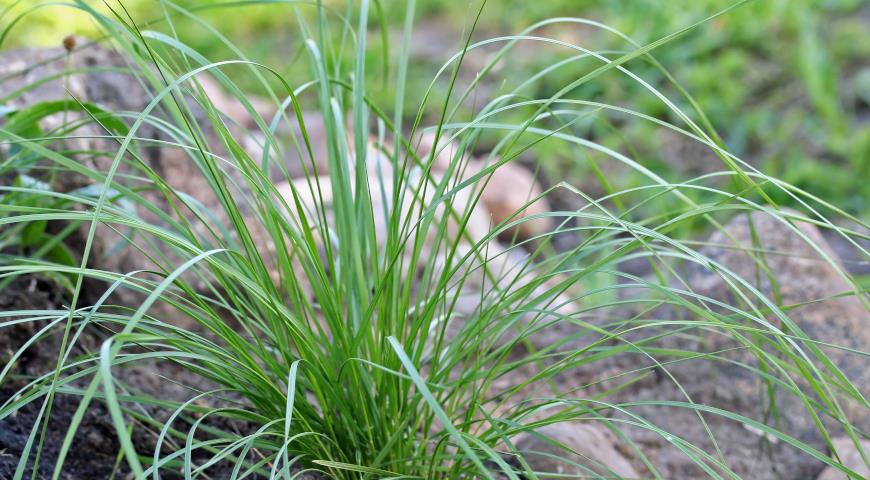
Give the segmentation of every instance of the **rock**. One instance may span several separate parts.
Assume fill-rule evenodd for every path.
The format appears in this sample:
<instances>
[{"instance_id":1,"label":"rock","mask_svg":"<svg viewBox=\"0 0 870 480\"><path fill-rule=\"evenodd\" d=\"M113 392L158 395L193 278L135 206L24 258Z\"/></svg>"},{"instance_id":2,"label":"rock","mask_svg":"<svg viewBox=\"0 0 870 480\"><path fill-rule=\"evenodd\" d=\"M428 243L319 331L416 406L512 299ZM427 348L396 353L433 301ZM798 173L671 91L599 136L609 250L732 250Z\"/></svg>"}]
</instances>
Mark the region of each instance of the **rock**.
<instances>
[{"instance_id":1,"label":"rock","mask_svg":"<svg viewBox=\"0 0 870 480\"><path fill-rule=\"evenodd\" d=\"M723 161L711 147L686 135L668 128L657 129L657 134L662 160L671 168L683 176L698 176L718 171L723 168Z\"/></svg>"},{"instance_id":2,"label":"rock","mask_svg":"<svg viewBox=\"0 0 870 480\"><path fill-rule=\"evenodd\" d=\"M870 275L870 259L861 250L870 251L870 239L861 237L853 238L850 241L833 231L824 231L823 235L833 251L838 255L845 267L852 275L859 276ZM857 232L870 237L870 229L848 222L844 227Z\"/></svg>"},{"instance_id":3,"label":"rock","mask_svg":"<svg viewBox=\"0 0 870 480\"><path fill-rule=\"evenodd\" d=\"M272 167L269 173L273 179L284 181L305 178L307 170L309 176L327 175L329 171L328 144L327 132L321 114L316 112L302 112L301 123L291 108L276 126L275 137L278 144L278 149L272 147L269 152L272 159ZM265 145L265 134L258 130L253 130L242 139L243 146L255 160L260 161ZM311 149L310 156L304 143L303 127L308 138ZM272 111L263 113L268 125L275 113ZM279 162L285 167L289 178L285 178L284 173L281 169L277 168Z\"/></svg>"},{"instance_id":4,"label":"rock","mask_svg":"<svg viewBox=\"0 0 870 480\"><path fill-rule=\"evenodd\" d=\"M531 172L514 162L507 162L491 172L488 181L485 177L479 184L484 187L480 195L480 200L491 215L493 225L525 219L522 223L518 224L515 229L510 229L503 233L503 237L510 239L516 230L520 238L527 239L551 232L551 222L546 218L527 219L527 217L543 215L553 210L545 196L536 200L543 191ZM432 170L443 175L455 160L456 144L443 145L447 138L442 137L437 148L437 153L433 162ZM486 161L473 158L467 158L454 168L460 170L463 180L480 173L483 169L497 161L497 157ZM429 156L436 141L433 134L423 134L419 142L418 155L422 158Z\"/></svg>"},{"instance_id":5,"label":"rock","mask_svg":"<svg viewBox=\"0 0 870 480\"><path fill-rule=\"evenodd\" d=\"M42 79L61 74L69 67L83 70L45 83L14 97L9 106L21 108L44 101L75 98L94 103L111 112L141 112L153 98L154 92L143 84L122 55L99 45L76 40L81 46L69 53L64 48L9 51L0 56L0 95L9 94ZM228 215L197 163L196 149L175 148L164 143L180 141L146 121L136 134L145 140L134 142L133 150L139 152L146 169L134 161L121 164L115 180L138 190L144 199L177 219L183 217L205 245L225 242L224 238L215 238L220 225L233 232ZM474 185L457 192L452 200L452 209L459 212L469 210L468 222L463 226L451 219L448 223L448 235L453 238L463 235L461 253L469 253L473 245L485 242L490 270L505 273L523 261L499 242L487 239L492 226L507 219L541 191L531 174L520 166L509 163L496 170L481 195L481 201L471 208L477 193ZM312 155L297 146L292 137L301 142L301 126L293 112L279 124L280 158L270 149L270 178L283 181L278 186L285 197L290 184L281 173L286 168L291 182L300 185L304 204L312 205L317 197L310 195L303 170L316 168L322 186L328 186L327 138L319 114L304 114L302 121L311 140ZM160 271L159 267L108 226L99 225L88 266L121 273L137 270ZM106 139L100 127L88 123L72 133L80 137L49 146L69 150L105 152L101 155L80 156L79 160L95 170L107 172L117 149L117 141ZM267 260L275 248L260 227L251 206L245 205L245 182L234 168L226 167L232 196L239 199L239 206L253 236L254 244ZM225 93L208 73L196 78L216 107L232 120L227 127L251 124L250 115L235 98ZM208 151L223 156L222 143L209 128L210 122L193 98L198 87L191 83L179 98L187 101L196 121L204 131ZM204 221L177 199L170 201L148 181L135 179L146 177L145 170L153 171L173 189L191 198L209 212ZM371 144L370 182L391 191L391 163ZM92 180L80 175L62 175L53 186L57 191L68 192L91 185ZM260 162L263 152L263 135L239 134L238 138L256 161ZM487 285L478 258L467 263L474 271L465 286L475 293ZM386 226L383 213L393 207L379 204L381 196L373 192L379 241L386 240ZM519 232L522 237L545 233L546 219L522 222ZM74 113L64 113L45 119L42 125L48 130L72 119L85 118ZM146 222L162 227L168 223L141 205L136 212ZM437 235L430 229L426 234L426 256L444 254L434 244ZM149 253L156 258L165 258L168 265L179 265L181 256L167 250ZM550 209L543 198L528 208L522 215L541 214ZM119 290L120 304L135 305L140 300L138 295ZM269 121L273 115L267 102L256 101L253 108ZM184 277L197 289L207 289L207 280L191 274ZM421 185L421 169L410 169L408 185ZM483 162L471 160L464 171L467 176L483 168ZM406 195L404 209L408 212L420 204ZM443 202L437 207L436 216L445 218L449 209ZM158 107L151 113L155 118L167 119L167 112ZM142 238L133 238L137 246L148 249L150 245ZM447 174L444 169L433 169L436 180ZM421 202L428 205L433 199L431 189ZM77 241L82 244L88 226L83 226ZM164 142L157 147L148 139ZM90 288L86 291L101 292L101 288ZM101 66L100 71L86 70Z\"/></svg>"},{"instance_id":6,"label":"rock","mask_svg":"<svg viewBox=\"0 0 870 480\"><path fill-rule=\"evenodd\" d=\"M529 266L527 255L519 247L509 247L490 237L491 215L486 205L479 202L473 205L473 185L455 192L449 207L442 201L435 209L433 223L425 232L425 239L419 255L420 263L416 275L422 275L427 260L435 256L436 269L443 269L447 262L444 245L456 241L457 245L451 268L461 265L460 272L465 278L461 288L453 292L460 298L448 316L441 312L448 324L448 337L452 337L466 324L466 320L499 299L499 291L510 291L538 281L534 265ZM392 203L395 190L390 160L372 148L367 157L368 176L367 183L372 193L372 208L376 240L379 248L384 247L387 239L387 215L396 208ZM292 216L299 217L294 199L294 191L308 219L317 219L316 211L323 210L330 227L334 227L332 186L328 175L309 180L303 178L275 184L278 192L287 202ZM404 192L401 208L402 215L411 217L410 225L421 223L420 200L415 200L415 191L425 191L426 196L421 203L428 207L434 200L435 185L443 180L444 171L433 171L432 179L427 188L421 188L425 183L420 169L410 169L401 185ZM559 322L563 324L542 328L531 336L530 341L539 348L547 346L564 339L566 332L575 328L567 322ZM566 295L555 295L552 308L563 315L575 312L579 309ZM555 320L546 316L530 312L524 315L518 326L529 325L532 321L545 322ZM543 296L559 279L552 278L537 286L529 297ZM407 268L414 251L410 241L405 250L406 259L400 264ZM512 332L501 332L496 343L502 343L515 336ZM445 223L446 239L438 239L437 230ZM512 313L512 306L500 305L506 315ZM321 242L325 232L315 231L315 238ZM489 271L489 277L483 269L484 262ZM467 220L462 227L463 216L467 216Z\"/></svg>"},{"instance_id":7,"label":"rock","mask_svg":"<svg viewBox=\"0 0 870 480\"><path fill-rule=\"evenodd\" d=\"M477 206L471 210L471 200L468 189L462 189L455 194L449 207L446 202L440 203L435 212L435 225L447 219L447 234L449 239L455 239L463 233L458 222L468 209L469 218L464 230L467 235L466 243L472 244L483 241L489 231L488 216L484 208ZM294 200L294 190L308 218L316 221L316 211L324 210L331 227L333 222L333 189L329 176L320 176L311 179L311 187L308 179L302 178L289 182L281 182L275 185L278 192L287 201L293 215L298 216ZM385 216L395 208L392 202L395 189L392 180L392 168L388 162L382 162L382 157L374 156L368 162L370 169L367 180L371 193L372 208L376 239L379 246L383 246L387 239L387 222ZM410 222L412 227L424 218L419 214L420 204L427 208L434 200L433 191L435 187L433 182L426 189L426 198L416 200L414 190L421 188L424 183L419 172L410 172L400 187L403 191L403 203L400 207L404 215L413 217ZM430 228L426 233L427 244L432 246L436 240L436 232ZM427 250L423 252L424 258L428 257L433 251ZM450 210L455 212L457 219L449 215ZM382 188L386 195L380 194Z\"/></svg>"},{"instance_id":8,"label":"rock","mask_svg":"<svg viewBox=\"0 0 870 480\"><path fill-rule=\"evenodd\" d=\"M793 228L765 212L755 212L748 216L739 216L709 238L710 245L700 252L755 287L776 304L791 307L785 312L810 338L828 344L864 352L870 350L870 314L860 298L854 294L855 287L842 275L843 267L817 227L805 222L795 221ZM870 398L870 373L866 357L836 348L823 348L824 352L858 388L865 398ZM690 285L698 293L734 306L742 303L719 274L696 266L690 269ZM739 367L721 365L722 373L736 382L735 394L747 399L752 397L747 394L758 387L758 377ZM851 421L859 423L864 428L870 428L870 416L865 408L846 401L846 412ZM714 351L726 347L732 340L720 334L707 337L703 346L706 351ZM753 360L752 355L744 350L730 357L739 360ZM779 319L769 314L768 320L781 327ZM750 251L757 252L755 260L749 255ZM785 211L793 216L797 212Z\"/></svg>"},{"instance_id":9,"label":"rock","mask_svg":"<svg viewBox=\"0 0 870 480\"><path fill-rule=\"evenodd\" d=\"M108 49L78 40L78 44L83 45L67 56L65 48L38 48L4 51L0 57L0 95L5 96L15 93L4 105L14 109L21 109L46 101L69 100L73 98L86 102L91 102L109 111L139 111L148 103L149 95L132 75L115 71L81 71L98 67L108 67L122 70L127 67L121 56ZM71 132L79 138L66 138L61 146L70 150L112 152L117 149L117 143L96 136L105 135L105 131L93 124L87 124ZM40 121L40 125L45 132L84 116L71 112L50 115ZM62 191L68 191L91 184L87 178L67 173L56 180L54 187ZM110 162L103 156L96 158L83 156L79 159L90 167L106 169ZM143 138L162 139L156 128L146 124L139 131ZM60 76L54 80L42 81L53 76ZM148 157L160 151L148 151ZM79 71L63 75L64 71Z\"/></svg>"},{"instance_id":10,"label":"rock","mask_svg":"<svg viewBox=\"0 0 870 480\"><path fill-rule=\"evenodd\" d=\"M225 91L218 81L212 76L207 74L197 75L196 79L205 94L211 101L216 109L238 124L248 128L253 128L257 126L254 119L242 103L234 96ZM254 110L262 119L268 125L277 109L265 99L250 95L246 95L246 99Z\"/></svg>"},{"instance_id":11,"label":"rock","mask_svg":"<svg viewBox=\"0 0 870 480\"><path fill-rule=\"evenodd\" d=\"M494 224L524 220L515 227L520 238L526 239L544 235L551 231L551 223L548 218L542 216L552 210L545 196L537 199L542 193L541 188L530 172L521 166L513 163L506 163L493 171L481 194L481 200L490 212L492 216ZM469 164L469 174L483 169L487 166L482 162L473 160ZM509 238L515 230L511 229L502 234Z\"/></svg>"},{"instance_id":12,"label":"rock","mask_svg":"<svg viewBox=\"0 0 870 480\"><path fill-rule=\"evenodd\" d=\"M857 473L860 478L870 478L870 464L864 462L861 455L856 446L850 438L846 437L840 437L832 439L832 441L835 451L843 465ZM817 480L850 480L845 473L829 465L817 478ZM870 440L861 440L860 444L865 456L870 457Z\"/></svg>"},{"instance_id":13,"label":"rock","mask_svg":"<svg viewBox=\"0 0 870 480\"><path fill-rule=\"evenodd\" d=\"M784 314L814 340L863 352L870 350L870 315L851 285L823 255L836 263L836 258L815 226L795 219L793 227L764 212L739 215L710 236L698 252L720 265L714 271L694 262L686 268L686 279L693 292L721 303L705 302L716 312L734 314L721 304L752 312L723 277L728 272L757 289L775 304L787 307ZM689 401L742 415L766 424L823 452L828 445L799 396L765 382L753 368L759 368L758 358L723 328L704 328L673 334L673 326L638 332L630 341L649 339L659 333L667 335L646 347L712 354L714 358L690 358L655 355L667 372L645 355L628 352L588 367L587 382L605 379L589 395L608 390L630 379L618 376L650 366L651 374L602 399L610 403L631 402ZM790 478L815 478L825 464L761 430L718 415L704 414L702 423L697 412L688 408L649 405L630 408L631 412L716 457L721 451L723 462L739 477L763 480ZM656 432L640 428L624 428L624 432L638 445L665 478L698 478L707 476L695 463ZM831 347L820 347L866 398L870 395L870 373L865 355ZM865 432L870 426L870 411L842 395L837 398L851 423ZM690 312L660 309L644 318L693 320L699 318ZM745 338L772 355L772 335L760 333L756 339L745 333ZM819 415L829 434L837 435L843 428L826 414ZM791 378L812 401L814 392L799 375ZM771 314L764 318L777 327L784 326L778 317ZM757 305L761 303L745 288L741 289ZM813 361L830 381L819 360ZM797 342L806 353L807 343ZM684 291L686 286L678 283L675 287ZM734 316L736 322L750 323ZM757 264L754 255L765 263ZM772 370L780 378L785 374Z\"/></svg>"},{"instance_id":14,"label":"rock","mask_svg":"<svg viewBox=\"0 0 870 480\"><path fill-rule=\"evenodd\" d=\"M524 434L515 441L518 452L535 472L540 475L549 474L558 474L565 478L592 478L598 475L608 478L639 478L640 476L624 454L629 450L621 445L611 431L599 424L574 422L553 424L538 429L535 434Z\"/></svg>"},{"instance_id":15,"label":"rock","mask_svg":"<svg viewBox=\"0 0 870 480\"><path fill-rule=\"evenodd\" d=\"M154 92L121 54L95 43L76 39L77 48L70 53L63 47L13 50L0 54L0 97L17 92L5 105L15 109L21 109L41 102L76 99L94 104L111 113L137 113L143 111L154 96ZM151 122L144 122L136 133L141 140L133 143L130 150L138 153L145 166L127 158L120 166L114 180L139 191L144 200L178 219L182 216L203 243L217 243L211 230L218 225L230 226L229 217L195 161L196 151L155 142L186 142L174 138ZM161 270L112 228L99 224L87 266L118 273L140 270ZM106 132L93 122L85 121L83 125L68 133L73 136L46 146L58 150L100 153L93 155L78 155L73 157L95 171L107 172L118 149L118 142L105 137ZM175 198L170 201L150 182L136 179L146 177L146 169L159 176L175 191L185 195L209 211L207 222L200 221L190 208ZM192 96L193 85L186 85L191 93L184 96L196 122L204 132L207 150L217 155L223 155L222 143L214 134L202 110ZM52 178L52 189L65 193L89 187L96 194L92 180L82 175L65 172ZM40 125L46 132L77 120L88 120L88 116L73 112L61 112L42 119ZM214 81L203 75L207 91L219 96L218 102L238 116L238 109L228 102L226 94L219 94ZM137 206L135 214L149 223L165 228L167 223L143 206ZM116 295L118 302L128 305L140 303L141 295L120 288ZM160 252L151 251L151 255L166 257L170 265L180 265L179 257L158 240ZM89 225L84 225L68 242L82 250ZM265 249L268 243L259 229L252 228L255 243ZM191 274L185 277L196 289L206 288L204 281ZM162 105L150 112L153 118L164 119L168 116ZM132 239L140 247L149 249L140 232ZM230 167L225 176L238 180L239 175ZM83 290L99 295L103 289L95 287ZM38 176L39 170L26 173ZM167 309L160 314L167 314L173 309ZM246 209L243 201L239 208ZM167 96L165 102L173 102Z\"/></svg>"},{"instance_id":16,"label":"rock","mask_svg":"<svg viewBox=\"0 0 870 480\"><path fill-rule=\"evenodd\" d=\"M606 394L601 400L609 403L648 402L629 411L721 460L736 476L761 480L776 480L786 478L816 478L825 464L761 430L710 412L701 415L691 408L655 404L663 401L692 402L749 417L824 452L828 446L801 397L764 381L755 369L759 368L759 358L724 328L705 327L677 332L671 324L661 327L649 326L624 335L623 342L645 342L648 353L628 351L583 367L577 374L588 387L588 396ZM685 282L674 283L675 290L689 290L710 300L705 302L713 311L732 315L733 322L753 325L723 305L753 312L723 277L730 272L784 309L785 315L815 340L864 352L870 351L870 315L850 284L823 255L837 261L817 227L795 219L793 227L764 212L739 215L705 240L698 252L720 265L712 270L700 263L673 264ZM624 427L623 432L636 444L664 478L698 478L710 476L659 432L643 428ZM819 347L852 382L866 399L870 392L866 355L823 345ZM693 321L700 317L688 309L658 308L650 312L647 303L637 307L644 311L613 314L613 320L641 315L645 319ZM870 425L870 411L842 395L837 398L850 422L865 432ZM768 354L774 355L773 334L750 335L744 331L744 342L751 342ZM821 419L829 435L839 435L843 427L822 412ZM799 375L792 376L798 388L813 401L813 391ZM775 315L764 313L764 319L780 329L783 322ZM818 360L813 361L827 381L831 379ZM765 267L758 266L752 258L763 253ZM741 290L756 305L762 303L745 288ZM651 289L645 287L635 298L648 298ZM667 355L667 349L700 355ZM614 418L632 420L624 414L613 412ZM787 374L768 368L781 379ZM807 342L796 342L807 353ZM780 214L795 216L797 212L787 211Z\"/></svg>"}]
</instances>

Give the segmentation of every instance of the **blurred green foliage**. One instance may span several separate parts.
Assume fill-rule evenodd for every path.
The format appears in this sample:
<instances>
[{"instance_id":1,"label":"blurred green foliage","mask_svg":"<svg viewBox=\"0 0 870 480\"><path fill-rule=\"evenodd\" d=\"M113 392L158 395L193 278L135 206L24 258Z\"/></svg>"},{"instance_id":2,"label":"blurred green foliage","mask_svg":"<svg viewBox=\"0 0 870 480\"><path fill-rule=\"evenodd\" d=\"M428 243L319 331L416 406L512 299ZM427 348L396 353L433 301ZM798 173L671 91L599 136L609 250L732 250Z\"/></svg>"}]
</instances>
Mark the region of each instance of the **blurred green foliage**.
<instances>
[{"instance_id":1,"label":"blurred green foliage","mask_svg":"<svg viewBox=\"0 0 870 480\"><path fill-rule=\"evenodd\" d=\"M726 14L653 52L655 56L697 101L731 151L771 175L790 182L855 213L866 215L870 196L870 52L870 3L865 0L757 0ZM538 20L559 16L586 17L622 31L643 45L731 6L736 0L550 0L543 2L492 0L485 4L474 39L517 33ZM281 2L228 8L215 1L180 0L176 3L193 9L252 58L293 79L299 50L293 6ZM679 179L722 168L717 159L683 144L648 124L603 118L575 125L600 143L637 155L647 167ZM463 45L463 33L472 23L480 1L417 0L417 29L423 39L412 46L409 92L424 92L437 68ZM66 34L97 35L94 25L49 2L1 0L0 5L15 7L3 14L0 23L8 25L18 13L34 9L5 39L2 48L30 45L57 45ZM571 96L624 106L673 121L664 105L636 83L612 76L584 86ZM529 48L526 55L512 55L509 66L494 74L488 94L502 93L506 87L498 82L519 83L535 71L569 55L561 50ZM593 49L617 52L630 48L624 40L596 29L562 25L539 32ZM182 39L214 61L236 56L193 20L176 17L173 28ZM544 173L554 178L582 178L593 175L594 156L577 161L577 153L542 147L540 153L553 156ZM391 85L382 76L384 46L379 35L371 35L370 85L380 85L382 105L390 106ZM389 29L387 50L394 56L399 44L404 1L382 0L379 4ZM125 0L124 5L139 24L162 17L169 11L155 0ZM534 85L530 97L546 98L579 73L576 68L566 68ZM674 98L680 97L658 69L639 59L628 66L645 80ZM610 182L623 187L633 184L632 174L604 170ZM343 1L326 1L338 16L353 6ZM437 83L432 104L436 104L447 87ZM256 83L240 79L241 85L256 91ZM417 102L408 102L408 114L413 113ZM166 29L165 23L154 23L151 28ZM299 11L313 11L309 5Z\"/></svg>"}]
</instances>

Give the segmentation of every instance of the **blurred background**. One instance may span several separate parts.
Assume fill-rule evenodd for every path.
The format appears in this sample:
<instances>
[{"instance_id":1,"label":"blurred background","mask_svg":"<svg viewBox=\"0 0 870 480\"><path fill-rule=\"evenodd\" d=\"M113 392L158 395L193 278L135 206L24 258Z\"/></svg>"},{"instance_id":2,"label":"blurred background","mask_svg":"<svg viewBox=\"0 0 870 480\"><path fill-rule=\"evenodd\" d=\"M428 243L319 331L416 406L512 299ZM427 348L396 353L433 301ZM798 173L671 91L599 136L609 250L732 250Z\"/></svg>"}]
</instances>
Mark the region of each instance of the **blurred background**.
<instances>
[{"instance_id":1,"label":"blurred background","mask_svg":"<svg viewBox=\"0 0 870 480\"><path fill-rule=\"evenodd\" d=\"M691 95L734 154L766 172L823 198L853 214L866 218L870 193L870 2L863 0L755 0L725 14L654 51L655 57ZM736 0L549 0L545 1L493 0L485 3L473 35L474 40L518 33L536 22L553 17L581 17L605 24L644 45L732 6ZM300 50L296 9L283 2L238 6L232 3L197 0L178 0L176 4L192 10L251 59L269 66L297 86L309 63ZM703 147L652 124L599 115L575 124L585 137L633 157L649 169L673 181L724 169L720 159ZM411 118L436 72L463 44L482 2L455 0L418 0L412 41L406 118ZM100 31L85 14L47 2L0 0L3 10L0 22L6 30L0 48L59 45L63 37L72 33L96 38ZM398 55L406 3L402 0L373 1L369 45L369 93L387 110L393 105L393 63L385 61ZM154 0L124 0L123 5L140 25L174 34L214 62L238 56L205 25ZM643 183L634 169L598 165L592 152L580 159L562 143L552 143L536 150L544 182L566 180L585 186L583 179L602 176L617 190ZM479 86L461 108L472 109L529 77L535 72L573 54L562 49L520 44ZM600 80L583 85L570 97L618 105L676 123L667 106L636 82L609 73ZM534 34L559 39L614 57L632 48L619 36L591 26L561 23L536 30ZM687 111L691 106L657 66L639 58L628 67ZM547 98L583 72L559 68L525 92L532 98ZM469 84L494 49L482 49L467 58L459 80ZM447 89L449 72L435 83L430 107L437 108ZM262 94L263 87L250 77L233 78L250 94ZM352 13L346 1L326 1L338 19ZM603 193L600 180L588 185L591 194ZM173 27L160 20L171 13ZM314 14L310 6L297 10ZM93 7L106 10L100 1ZM478 148L487 148L486 137ZM790 203L784 196L774 200Z\"/></svg>"}]
</instances>

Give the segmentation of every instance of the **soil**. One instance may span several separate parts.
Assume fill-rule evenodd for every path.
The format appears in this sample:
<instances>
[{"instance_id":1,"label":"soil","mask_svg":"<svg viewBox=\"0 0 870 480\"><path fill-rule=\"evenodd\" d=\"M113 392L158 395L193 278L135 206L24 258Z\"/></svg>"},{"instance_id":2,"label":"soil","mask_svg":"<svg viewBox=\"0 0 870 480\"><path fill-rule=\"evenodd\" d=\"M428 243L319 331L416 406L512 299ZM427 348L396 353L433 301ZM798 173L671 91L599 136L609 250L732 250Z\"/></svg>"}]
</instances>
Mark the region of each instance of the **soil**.
<instances>
[{"instance_id":1,"label":"soil","mask_svg":"<svg viewBox=\"0 0 870 480\"><path fill-rule=\"evenodd\" d=\"M73 452L65 463L61 479L85 479L110 478L114 468L118 444L105 406L95 403L87 412L83 420L83 427L75 435ZM11 479L17 467L23 450L38 418L42 402L36 401L25 406L0 422L0 479ZM56 285L44 279L30 276L18 278L0 292L0 310L49 310L61 308L62 300ZM69 395L58 395L55 399L43 447L37 478L50 478L68 426L78 406L77 398ZM23 353L14 366L12 377L0 386L0 404L11 398L27 383L27 379L46 372L54 362L51 351L58 348L57 339L49 337ZM38 327L31 323L24 323L2 329L0 337L0 363L5 364L19 347L36 333ZM28 464L25 478L31 478L35 453ZM124 474L123 468L118 472Z\"/></svg>"},{"instance_id":2,"label":"soil","mask_svg":"<svg viewBox=\"0 0 870 480\"><path fill-rule=\"evenodd\" d=\"M106 406L99 402L92 402L75 436L60 478L64 480L129 479L129 471L124 461L118 462L119 443ZM156 396L164 400L183 401L191 397L191 390L180 385L186 385L199 390L214 387L179 366L169 363L146 363L115 372L128 388ZM24 448L38 418L42 403L39 399L23 407L0 422L0 480L12 479ZM0 311L17 310L43 310L62 309L64 304L57 286L47 280L35 277L23 277L16 280L0 292ZM12 398L34 377L49 372L56 361L56 353L59 349L59 338L49 337L38 342L17 360L9 378L0 385L0 405ZM70 422L79 404L79 396L60 394L55 397L36 478L50 478ZM0 365L5 365L15 351L38 331L34 324L24 323L0 329ZM151 453L155 447L155 434L138 425L133 434L134 445L138 452ZM210 426L227 431L245 432L252 431L253 425L216 418L205 423ZM78 341L81 348L92 350L98 347L104 333L90 332ZM209 477L215 479L229 478L232 465L219 464L208 470ZM158 420L167 420L168 411L154 409L148 412ZM31 478L36 455L34 451L30 458L24 478ZM173 477L171 472L161 471L161 479L184 478L180 475Z\"/></svg>"},{"instance_id":3,"label":"soil","mask_svg":"<svg viewBox=\"0 0 870 480\"><path fill-rule=\"evenodd\" d=\"M65 480L94 479L108 479L112 477L119 447L108 413L104 405L97 403L88 410L82 422L83 428L78 429L73 442L73 449L64 464L61 478ZM6 419L0 422L0 479L11 479L19 462L20 456L38 418L41 402L33 402ZM67 429L78 405L78 399L68 395L58 395L55 400L41 458L38 478L50 478ZM0 401L13 395L24 384L13 382L0 388ZM120 467L114 478L124 479L126 475L126 466L122 461ZM36 454L32 454L24 477L29 479L33 469L33 460Z\"/></svg>"}]
</instances>

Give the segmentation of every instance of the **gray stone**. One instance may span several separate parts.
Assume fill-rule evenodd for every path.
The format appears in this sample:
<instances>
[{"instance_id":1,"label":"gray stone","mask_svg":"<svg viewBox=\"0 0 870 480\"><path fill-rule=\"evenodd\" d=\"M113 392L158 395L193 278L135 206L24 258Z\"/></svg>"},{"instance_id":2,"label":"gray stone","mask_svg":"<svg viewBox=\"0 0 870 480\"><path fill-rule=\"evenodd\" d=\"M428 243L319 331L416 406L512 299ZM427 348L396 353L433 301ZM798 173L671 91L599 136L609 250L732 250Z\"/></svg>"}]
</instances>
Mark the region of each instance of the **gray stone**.
<instances>
[{"instance_id":1,"label":"gray stone","mask_svg":"<svg viewBox=\"0 0 870 480\"><path fill-rule=\"evenodd\" d=\"M832 443L837 454L843 465L859 475L853 478L863 479L870 478L870 463L865 463L861 454L852 439L845 437L832 438ZM819 476L816 480L850 480L847 474L832 466L828 466ZM870 440L863 440L859 442L865 456L870 457Z\"/></svg>"},{"instance_id":2,"label":"gray stone","mask_svg":"<svg viewBox=\"0 0 870 480\"><path fill-rule=\"evenodd\" d=\"M540 475L558 474L565 478L585 478L601 476L608 478L638 478L639 474L625 456L628 450L620 444L616 437L611 431L599 424L574 422L553 424L537 429L535 434L523 434L515 443L519 452L532 469Z\"/></svg>"},{"instance_id":3,"label":"gray stone","mask_svg":"<svg viewBox=\"0 0 870 480\"><path fill-rule=\"evenodd\" d=\"M766 213L741 214L710 236L699 252L719 265L711 270L699 264L689 265L685 274L690 288L707 299L706 304L716 312L733 314L722 305L752 311L723 277L733 273L732 283L747 282L740 290L757 306L762 302L750 292L749 285L784 311L785 315L813 340L863 352L870 350L870 315L848 280L837 270L836 258L817 227L797 220L793 227ZM660 367L649 356L629 350L605 361L593 363L582 374L586 382L604 381L591 387L590 395L609 390L639 375L622 375L649 367L648 373L627 387L603 398L609 402L668 401L691 402L746 416L822 451L828 447L800 396L768 384L751 368L759 368L758 358L723 328L693 329L674 336L672 327L641 329L626 340L638 341L660 333L669 335L647 346L710 354L713 358L673 358L662 354L654 355L659 362L673 361ZM649 405L630 407L630 411L717 458L739 477L766 480L816 477L825 464L760 429L711 413L700 414L689 408ZM643 428L625 428L625 433L636 443L665 478L697 478L709 476L658 432ZM870 371L866 356L832 347L819 347L866 399L870 393ZM865 407L840 395L837 399L850 423L865 431L870 427L870 413ZM689 312L663 308L645 314L644 318L698 320L698 316ZM767 333L754 338L744 332L744 337L767 353L772 353L773 336ZM829 434L836 435L843 428L820 408L815 408ZM796 374L792 379L803 394L814 400L813 390ZM777 328L786 328L779 317L766 312L762 317ZM827 381L833 379L817 359L813 361ZM795 341L807 353L807 342ZM758 326L738 317L735 322Z\"/></svg>"},{"instance_id":4,"label":"gray stone","mask_svg":"<svg viewBox=\"0 0 870 480\"><path fill-rule=\"evenodd\" d=\"M854 293L855 287L843 276L844 269L817 227L805 222L795 222L793 227L767 213L755 212L748 216L739 216L709 238L713 246L702 249L702 253L758 290L773 303L785 309L785 314L811 339L828 344L864 352L870 350L870 317L866 301ZM821 349L858 388L865 398L870 398L870 373L865 356L831 347ZM743 303L719 273L700 268L692 268L689 283L698 294L738 307ZM737 388L730 388L733 397L729 400L747 409L755 403L750 393L760 387L758 376L741 367L721 365L719 369L723 379L731 378ZM864 407L845 401L847 417L864 428L870 428L870 416ZM731 339L723 335L713 335L706 338L701 346L705 351L715 351L735 345ZM753 356L743 349L728 356L734 360L752 362ZM786 328L779 317L771 314L766 319L779 328ZM752 299L752 294L744 287L743 291ZM755 297L754 303L761 304Z\"/></svg>"}]
</instances>

